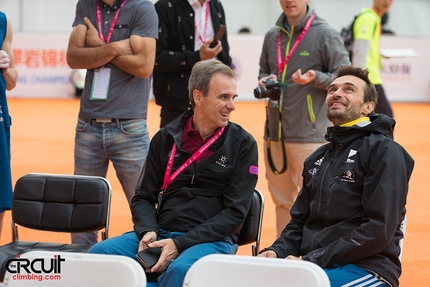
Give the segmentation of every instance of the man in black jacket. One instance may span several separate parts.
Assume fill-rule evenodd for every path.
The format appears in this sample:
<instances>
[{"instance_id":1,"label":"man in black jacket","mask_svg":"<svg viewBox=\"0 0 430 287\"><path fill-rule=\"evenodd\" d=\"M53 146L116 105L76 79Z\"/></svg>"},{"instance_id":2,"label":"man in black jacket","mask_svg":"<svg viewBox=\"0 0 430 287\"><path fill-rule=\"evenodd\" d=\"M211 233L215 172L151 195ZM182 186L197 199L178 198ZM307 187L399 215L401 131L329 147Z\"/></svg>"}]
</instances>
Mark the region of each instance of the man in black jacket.
<instances>
[{"instance_id":1,"label":"man in black jacket","mask_svg":"<svg viewBox=\"0 0 430 287\"><path fill-rule=\"evenodd\" d=\"M401 269L399 240L404 236L400 228L406 212L405 207L408 189L408 184L415 162L408 153L390 137L395 124L394 120L385 115L373 113L377 100L377 91L368 78L368 71L357 67L348 66L339 68L337 76L328 89L326 101L327 117L334 125L328 128L326 136L329 143L319 148L307 158L304 165L303 176L303 186L291 210L291 220L282 232L281 236L269 247L262 251L258 256L306 260L317 264L323 268L328 275L332 287L343 286L398 286Z\"/></svg>"},{"instance_id":2,"label":"man in black jacket","mask_svg":"<svg viewBox=\"0 0 430 287\"><path fill-rule=\"evenodd\" d=\"M100 242L91 249L91 253L121 254L134 258L137 252L148 248L161 247L162 251L158 261L153 267L147 269L147 273L162 272L158 279L158 284L152 281L146 286L182 287L184 277L190 266L201 257L212 253L235 254L238 248L237 241L239 233L251 203L258 175L258 155L256 142L252 136L238 125L229 121L230 113L235 110L236 84L233 70L217 60L199 61L193 68L189 82L189 96L194 110L187 111L156 133L151 142L148 157L131 204L134 231Z\"/></svg>"},{"instance_id":3,"label":"man in black jacket","mask_svg":"<svg viewBox=\"0 0 430 287\"><path fill-rule=\"evenodd\" d=\"M173 120L183 112L192 108L188 95L188 81L193 65L202 60L216 58L226 65L231 66L232 62L229 51L226 32L214 48L209 47L213 40L215 34L222 25L227 25L223 7L219 1L196 0L159 0L154 4L159 18L159 36L156 47L156 57L153 78L153 91L157 105L161 106L161 118L160 127Z\"/></svg>"}]
</instances>

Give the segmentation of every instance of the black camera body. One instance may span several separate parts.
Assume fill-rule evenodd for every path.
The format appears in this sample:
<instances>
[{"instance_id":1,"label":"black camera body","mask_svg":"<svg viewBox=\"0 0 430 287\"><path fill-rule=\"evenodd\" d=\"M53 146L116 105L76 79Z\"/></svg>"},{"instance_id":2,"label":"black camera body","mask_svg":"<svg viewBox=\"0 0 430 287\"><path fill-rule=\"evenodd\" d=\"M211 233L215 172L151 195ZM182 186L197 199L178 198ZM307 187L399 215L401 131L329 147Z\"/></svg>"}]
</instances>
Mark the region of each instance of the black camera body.
<instances>
[{"instance_id":1,"label":"black camera body","mask_svg":"<svg viewBox=\"0 0 430 287\"><path fill-rule=\"evenodd\" d=\"M260 99L265 98L269 98L272 100L276 101L280 99L281 92L281 88L279 82L271 78L269 78L264 81L265 86L260 86L254 89L254 94L255 98Z\"/></svg>"}]
</instances>

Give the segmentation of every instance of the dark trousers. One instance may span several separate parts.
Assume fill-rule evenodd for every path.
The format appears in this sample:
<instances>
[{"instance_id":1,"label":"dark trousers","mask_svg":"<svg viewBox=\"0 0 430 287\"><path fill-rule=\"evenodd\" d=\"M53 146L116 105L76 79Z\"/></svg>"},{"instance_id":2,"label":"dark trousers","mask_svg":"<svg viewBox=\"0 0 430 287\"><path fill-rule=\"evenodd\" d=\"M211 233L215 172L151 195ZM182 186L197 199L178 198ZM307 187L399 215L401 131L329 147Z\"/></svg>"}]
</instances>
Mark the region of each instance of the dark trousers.
<instances>
[{"instance_id":1,"label":"dark trousers","mask_svg":"<svg viewBox=\"0 0 430 287\"><path fill-rule=\"evenodd\" d=\"M173 109L162 107L160 113L161 120L160 123L160 128L164 127L167 124L175 119L184 112L183 110Z\"/></svg>"},{"instance_id":2,"label":"dark trousers","mask_svg":"<svg viewBox=\"0 0 430 287\"><path fill-rule=\"evenodd\" d=\"M390 104L386 97L385 92L382 86L383 85L375 85L375 87L378 93L378 101L375 110L376 113L379 113L384 114L392 118L393 118L393 112Z\"/></svg>"}]
</instances>

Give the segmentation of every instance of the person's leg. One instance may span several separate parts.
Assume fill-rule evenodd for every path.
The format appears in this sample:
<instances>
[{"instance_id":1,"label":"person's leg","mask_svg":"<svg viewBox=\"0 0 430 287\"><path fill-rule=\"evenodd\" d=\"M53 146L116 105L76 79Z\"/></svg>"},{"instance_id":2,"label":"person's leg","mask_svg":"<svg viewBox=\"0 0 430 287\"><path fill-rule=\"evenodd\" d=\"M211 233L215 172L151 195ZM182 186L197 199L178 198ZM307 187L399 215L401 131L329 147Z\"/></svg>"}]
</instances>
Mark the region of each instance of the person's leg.
<instances>
[{"instance_id":1,"label":"person's leg","mask_svg":"<svg viewBox=\"0 0 430 287\"><path fill-rule=\"evenodd\" d=\"M109 143L106 142L104 149L107 155L112 162L118 178L121 184L129 204L131 203L131 199L135 194L136 186L148 153L150 141L147 127L146 120L142 119L135 119L137 120L119 121L109 125L109 130L105 136L109 139Z\"/></svg>"},{"instance_id":2,"label":"person's leg","mask_svg":"<svg viewBox=\"0 0 430 287\"><path fill-rule=\"evenodd\" d=\"M97 176L106 177L108 166L108 159L105 155L103 149L103 124L94 121L78 119L78 122L76 127L74 157L74 174L81 175ZM94 245L97 241L98 234L96 230L95 232L75 233L71 233L71 241L75 244L89 244Z\"/></svg>"},{"instance_id":3,"label":"person's leg","mask_svg":"<svg viewBox=\"0 0 430 287\"><path fill-rule=\"evenodd\" d=\"M107 239L100 242L91 247L88 253L102 254L121 255L129 257L136 260L136 256L138 249L139 239L134 231L130 231L118 236Z\"/></svg>"},{"instance_id":4,"label":"person's leg","mask_svg":"<svg viewBox=\"0 0 430 287\"><path fill-rule=\"evenodd\" d=\"M211 254L230 254L234 255L237 251L238 245L234 243L229 237L225 241L221 241L206 243L199 244L188 248L179 254L179 255L176 259L172 260L166 271L159 276L158 281L158 287L182 287L185 276L188 270L191 266L196 261L204 256ZM150 286L156 286L155 284Z\"/></svg>"},{"instance_id":5,"label":"person's leg","mask_svg":"<svg viewBox=\"0 0 430 287\"><path fill-rule=\"evenodd\" d=\"M302 185L302 172L305 159L316 149L324 143L284 143L286 148L287 158L287 168L286 172L277 175L273 173L267 160L267 142L265 142L264 147L265 154L266 176L270 193L275 204L276 224L277 235L279 236L291 218L290 214L290 210ZM279 169L282 167L283 157L282 147L280 142L271 142L271 154L274 164Z\"/></svg>"},{"instance_id":6,"label":"person's leg","mask_svg":"<svg viewBox=\"0 0 430 287\"><path fill-rule=\"evenodd\" d=\"M160 115L161 119L160 124L160 128L164 127L167 124L175 119L181 114L184 112L183 110L173 109L162 107L160 111Z\"/></svg>"},{"instance_id":7,"label":"person's leg","mask_svg":"<svg viewBox=\"0 0 430 287\"><path fill-rule=\"evenodd\" d=\"M339 287L343 286L354 287L377 287L375 286L384 287L388 287L384 279L380 279L370 272L364 269L352 264L346 264L348 265L336 266L332 268L325 268L324 270L327 274L330 281L331 287Z\"/></svg>"},{"instance_id":8,"label":"person's leg","mask_svg":"<svg viewBox=\"0 0 430 287\"><path fill-rule=\"evenodd\" d=\"M384 114L392 118L393 118L393 112L390 104L387 98L384 90L382 85L375 85L375 87L378 93L378 101L375 108L375 112L378 113Z\"/></svg>"}]
</instances>

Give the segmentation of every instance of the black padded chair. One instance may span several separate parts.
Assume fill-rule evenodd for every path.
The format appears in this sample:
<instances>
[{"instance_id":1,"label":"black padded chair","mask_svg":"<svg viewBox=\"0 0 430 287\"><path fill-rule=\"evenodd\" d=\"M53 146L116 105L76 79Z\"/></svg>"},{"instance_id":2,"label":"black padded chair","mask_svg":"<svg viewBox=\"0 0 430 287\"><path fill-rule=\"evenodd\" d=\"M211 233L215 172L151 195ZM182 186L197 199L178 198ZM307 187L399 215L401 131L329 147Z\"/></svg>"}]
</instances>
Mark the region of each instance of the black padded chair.
<instances>
[{"instance_id":1,"label":"black padded chair","mask_svg":"<svg viewBox=\"0 0 430 287\"><path fill-rule=\"evenodd\" d=\"M28 251L35 250L70 252L87 252L91 245L81 244L72 244L45 242L21 241L18 236L18 225L35 230L70 233L75 232L85 232L102 230L102 240L108 238L108 234L111 194L111 185L104 177L92 176L47 174L26 174L17 180L14 190L12 205L12 242L0 247L0 281L3 280L6 269L6 261Z\"/></svg>"},{"instance_id":2,"label":"black padded chair","mask_svg":"<svg viewBox=\"0 0 430 287\"><path fill-rule=\"evenodd\" d=\"M264 207L264 198L261 192L257 189L255 189L252 202L250 208L246 217L239 236L238 243L239 246L250 244L255 242L255 245L251 245L252 251L252 255L255 256L257 255L259 251L262 223Z\"/></svg>"}]
</instances>

